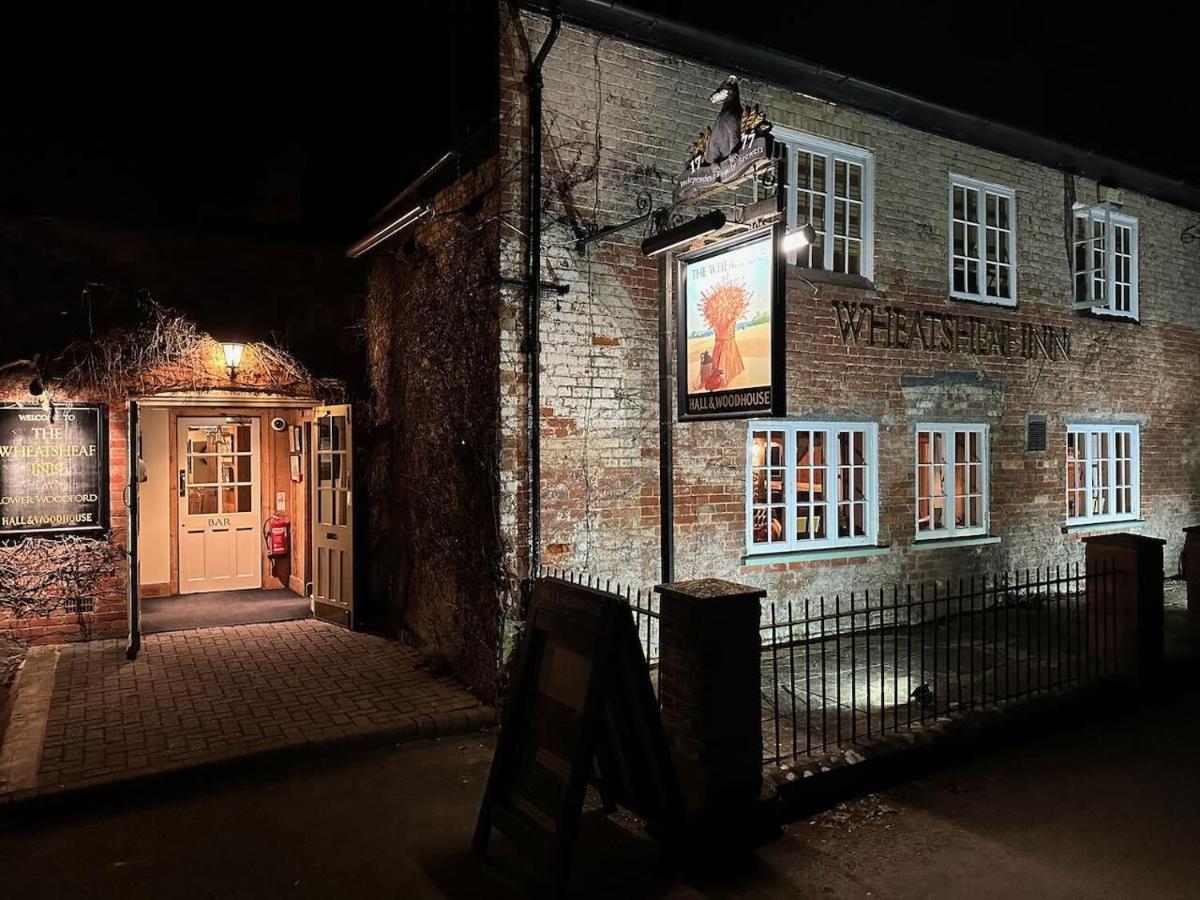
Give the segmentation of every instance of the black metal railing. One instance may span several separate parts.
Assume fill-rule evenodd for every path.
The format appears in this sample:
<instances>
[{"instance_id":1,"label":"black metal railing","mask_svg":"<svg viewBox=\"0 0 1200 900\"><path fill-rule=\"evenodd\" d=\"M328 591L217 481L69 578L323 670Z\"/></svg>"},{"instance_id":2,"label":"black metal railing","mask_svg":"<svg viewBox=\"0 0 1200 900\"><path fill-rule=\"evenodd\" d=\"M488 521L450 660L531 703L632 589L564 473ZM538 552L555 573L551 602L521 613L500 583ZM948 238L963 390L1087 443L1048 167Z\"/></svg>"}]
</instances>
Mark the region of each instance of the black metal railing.
<instances>
[{"instance_id":1,"label":"black metal railing","mask_svg":"<svg viewBox=\"0 0 1200 900\"><path fill-rule=\"evenodd\" d=\"M1116 572L1110 561L1085 571L1079 564L1048 566L915 585L895 586L827 598L772 605L765 609L761 626L764 763L777 763L912 729L917 724L1076 685L1115 671L1116 623L1111 604L1100 600L1111 595Z\"/></svg>"},{"instance_id":2,"label":"black metal railing","mask_svg":"<svg viewBox=\"0 0 1200 900\"><path fill-rule=\"evenodd\" d=\"M653 670L657 667L659 660L659 626L660 618L658 597L651 588L633 588L615 581L592 574L551 567L539 567L538 577L552 577L583 585L612 594L620 599L630 607L639 639L647 665ZM657 678L652 679L657 691Z\"/></svg>"}]
</instances>

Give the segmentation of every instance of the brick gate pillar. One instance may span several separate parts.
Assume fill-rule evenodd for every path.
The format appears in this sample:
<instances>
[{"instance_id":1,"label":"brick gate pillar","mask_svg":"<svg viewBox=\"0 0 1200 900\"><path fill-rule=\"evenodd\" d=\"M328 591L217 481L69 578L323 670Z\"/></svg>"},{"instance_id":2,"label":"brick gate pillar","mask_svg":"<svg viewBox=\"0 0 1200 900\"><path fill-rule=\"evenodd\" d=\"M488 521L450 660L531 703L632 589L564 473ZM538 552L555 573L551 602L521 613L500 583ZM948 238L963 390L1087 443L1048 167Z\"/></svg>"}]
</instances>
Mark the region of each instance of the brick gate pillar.
<instances>
[{"instance_id":1,"label":"brick gate pillar","mask_svg":"<svg viewBox=\"0 0 1200 900\"><path fill-rule=\"evenodd\" d=\"M1164 662L1164 644L1163 539L1127 533L1115 533L1084 537L1089 597L1095 596L1096 621L1089 628L1089 640L1095 654L1109 654L1119 672L1132 675L1154 675Z\"/></svg>"},{"instance_id":2,"label":"brick gate pillar","mask_svg":"<svg viewBox=\"0 0 1200 900\"><path fill-rule=\"evenodd\" d=\"M663 724L689 817L726 832L742 827L754 811L762 785L762 734L760 668L760 603L766 591L717 579L700 579L656 586L661 597L659 686Z\"/></svg>"},{"instance_id":3,"label":"brick gate pillar","mask_svg":"<svg viewBox=\"0 0 1200 900\"><path fill-rule=\"evenodd\" d=\"M1200 525L1184 527L1185 541L1182 557L1182 574L1186 580L1188 623L1191 630L1200 630Z\"/></svg>"}]
</instances>

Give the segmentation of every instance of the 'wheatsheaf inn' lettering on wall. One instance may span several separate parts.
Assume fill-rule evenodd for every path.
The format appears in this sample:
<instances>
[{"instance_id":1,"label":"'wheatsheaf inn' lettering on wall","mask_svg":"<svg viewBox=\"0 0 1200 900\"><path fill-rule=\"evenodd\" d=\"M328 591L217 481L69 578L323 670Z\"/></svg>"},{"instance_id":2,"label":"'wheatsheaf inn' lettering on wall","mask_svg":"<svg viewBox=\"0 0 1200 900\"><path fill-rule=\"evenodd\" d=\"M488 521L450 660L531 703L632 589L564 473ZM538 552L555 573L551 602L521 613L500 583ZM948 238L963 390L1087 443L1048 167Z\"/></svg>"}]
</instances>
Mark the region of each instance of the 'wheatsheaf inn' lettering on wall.
<instances>
[{"instance_id":1,"label":"'wheatsheaf inn' lettering on wall","mask_svg":"<svg viewBox=\"0 0 1200 900\"><path fill-rule=\"evenodd\" d=\"M979 316L910 309L890 304L880 305L832 300L840 338L844 344L850 344L946 353L958 353L1011 358L1065 360L1071 357L1071 333L1068 327L1026 322L1014 322Z\"/></svg>"},{"instance_id":2,"label":"'wheatsheaf inn' lettering on wall","mask_svg":"<svg viewBox=\"0 0 1200 900\"><path fill-rule=\"evenodd\" d=\"M38 407L0 407L0 535L36 532L67 532L104 529L105 442L103 409L98 406L59 406L49 410Z\"/></svg>"}]
</instances>

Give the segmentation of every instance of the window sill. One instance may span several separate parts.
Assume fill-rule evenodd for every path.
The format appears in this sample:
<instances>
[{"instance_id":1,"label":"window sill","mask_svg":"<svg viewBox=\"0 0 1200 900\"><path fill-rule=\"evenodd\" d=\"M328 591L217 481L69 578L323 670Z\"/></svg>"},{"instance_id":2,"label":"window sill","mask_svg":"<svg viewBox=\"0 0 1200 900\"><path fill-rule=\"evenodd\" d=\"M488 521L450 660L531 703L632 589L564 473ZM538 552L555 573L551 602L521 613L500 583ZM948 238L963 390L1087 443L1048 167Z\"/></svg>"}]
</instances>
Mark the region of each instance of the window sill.
<instances>
[{"instance_id":1,"label":"window sill","mask_svg":"<svg viewBox=\"0 0 1200 900\"><path fill-rule=\"evenodd\" d=\"M789 551L770 553L746 554L741 559L741 565L751 567L793 562L802 562L835 559L863 558L886 555L890 552L890 545L860 545L856 546L823 548L815 550Z\"/></svg>"},{"instance_id":2,"label":"window sill","mask_svg":"<svg viewBox=\"0 0 1200 900\"><path fill-rule=\"evenodd\" d=\"M1119 531L1131 528L1138 529L1145 524L1147 520L1137 519L1127 519L1127 520L1092 522L1087 522L1065 525L1061 529L1062 534L1070 534L1084 532L1094 532L1099 533Z\"/></svg>"},{"instance_id":3,"label":"window sill","mask_svg":"<svg viewBox=\"0 0 1200 900\"><path fill-rule=\"evenodd\" d=\"M956 301L970 303L989 307L1016 308L1018 304L1016 298L1009 299L997 298L989 298L982 296L971 295L962 293L957 293L952 290L949 296Z\"/></svg>"},{"instance_id":4,"label":"window sill","mask_svg":"<svg viewBox=\"0 0 1200 900\"><path fill-rule=\"evenodd\" d=\"M1100 320L1112 322L1126 322L1130 324L1140 324L1138 316L1132 313L1111 311L1103 307L1092 307L1090 308L1080 308L1076 310L1079 315Z\"/></svg>"},{"instance_id":5,"label":"window sill","mask_svg":"<svg viewBox=\"0 0 1200 900\"><path fill-rule=\"evenodd\" d=\"M974 535L974 536L934 539L915 539L911 545L911 550L920 551L944 549L955 549L998 544L1002 541L1001 536L983 535Z\"/></svg>"},{"instance_id":6,"label":"window sill","mask_svg":"<svg viewBox=\"0 0 1200 900\"><path fill-rule=\"evenodd\" d=\"M805 280L814 284L822 284L854 288L878 292L877 288L873 281L863 276L798 266L793 264L791 267Z\"/></svg>"}]
</instances>

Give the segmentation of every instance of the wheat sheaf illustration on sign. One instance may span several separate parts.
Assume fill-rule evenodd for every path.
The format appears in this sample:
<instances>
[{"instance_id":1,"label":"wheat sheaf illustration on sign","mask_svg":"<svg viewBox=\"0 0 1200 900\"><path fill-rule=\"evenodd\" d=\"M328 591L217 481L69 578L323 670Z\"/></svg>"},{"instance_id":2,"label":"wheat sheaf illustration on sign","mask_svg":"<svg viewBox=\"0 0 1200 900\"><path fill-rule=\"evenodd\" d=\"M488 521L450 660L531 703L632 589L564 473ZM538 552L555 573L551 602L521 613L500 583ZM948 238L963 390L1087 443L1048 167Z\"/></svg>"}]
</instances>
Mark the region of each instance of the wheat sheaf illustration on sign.
<instances>
[{"instance_id":1,"label":"wheat sheaf illustration on sign","mask_svg":"<svg viewBox=\"0 0 1200 900\"><path fill-rule=\"evenodd\" d=\"M701 356L698 383L692 384L692 390L716 391L727 386L745 371L745 365L737 343L737 325L749 307L749 296L743 284L730 280L723 280L701 298L700 311L713 332L714 342L711 354L706 351Z\"/></svg>"}]
</instances>

